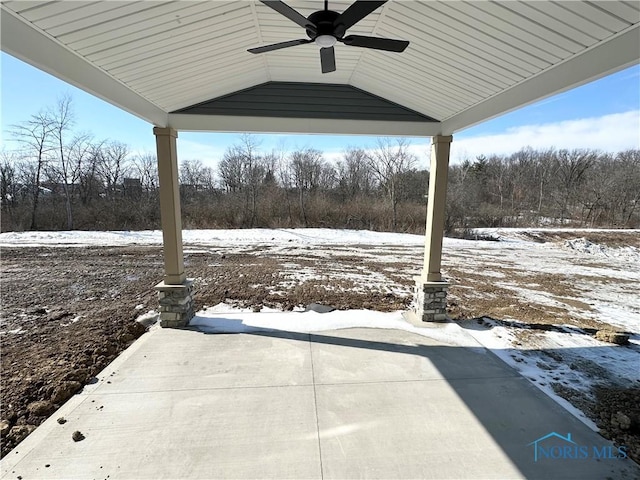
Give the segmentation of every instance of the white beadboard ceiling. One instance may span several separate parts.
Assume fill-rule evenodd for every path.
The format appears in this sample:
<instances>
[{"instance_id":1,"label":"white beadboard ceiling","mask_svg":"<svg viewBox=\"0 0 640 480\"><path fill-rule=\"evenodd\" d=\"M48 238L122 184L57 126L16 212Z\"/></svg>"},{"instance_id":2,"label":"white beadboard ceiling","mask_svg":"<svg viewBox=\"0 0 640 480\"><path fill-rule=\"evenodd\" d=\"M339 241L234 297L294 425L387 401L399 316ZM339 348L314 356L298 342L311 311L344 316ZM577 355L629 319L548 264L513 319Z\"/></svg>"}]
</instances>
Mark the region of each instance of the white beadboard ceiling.
<instances>
[{"instance_id":1,"label":"white beadboard ceiling","mask_svg":"<svg viewBox=\"0 0 640 480\"><path fill-rule=\"evenodd\" d=\"M382 52L337 44L336 51L337 72L321 75L318 46L308 44L256 56L246 51L249 47L306 37L302 28L261 3L250 1L16 1L2 1L2 50L102 98L154 124L192 130L307 131L321 133L352 133L426 135L454 132L545 97L640 62L640 1L390 1L350 29L348 33L410 40L410 45L403 54ZM410 125L376 121L369 122L269 119L225 117L195 118L170 112L270 81L348 84L438 120L433 125ZM305 16L323 8L323 1L291 1L287 3ZM338 0L328 2L331 10L342 12L353 2Z\"/></svg>"}]
</instances>

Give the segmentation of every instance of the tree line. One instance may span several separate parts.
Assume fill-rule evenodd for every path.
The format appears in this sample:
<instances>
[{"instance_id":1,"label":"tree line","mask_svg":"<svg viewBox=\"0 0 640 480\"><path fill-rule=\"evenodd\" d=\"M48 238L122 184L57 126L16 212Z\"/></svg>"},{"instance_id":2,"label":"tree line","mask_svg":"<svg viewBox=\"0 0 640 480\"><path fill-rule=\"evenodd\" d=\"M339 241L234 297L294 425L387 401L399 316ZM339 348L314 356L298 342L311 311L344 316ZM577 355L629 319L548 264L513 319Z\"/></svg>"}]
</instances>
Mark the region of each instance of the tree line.
<instances>
[{"instance_id":1,"label":"tree line","mask_svg":"<svg viewBox=\"0 0 640 480\"><path fill-rule=\"evenodd\" d=\"M329 162L318 148L304 148L291 152L262 150L256 136L242 135L236 144L228 149L212 168L193 158L180 161L179 176L184 228L321 227L365 229L424 233L428 171L417 168L417 160L406 139L379 139L374 148L349 147L337 162ZM0 200L2 204L2 230L69 230L76 229L131 230L160 228L159 191L155 154L132 154L128 146L115 140L96 140L91 134L75 132L71 97L62 97L56 105L12 127L10 134L20 148L0 153ZM480 157L450 166L446 221L447 232L461 232L475 227L526 226L549 225L634 228L640 226L640 150L629 150L612 154L583 149L567 150L526 148L511 155Z\"/></svg>"},{"instance_id":2,"label":"tree line","mask_svg":"<svg viewBox=\"0 0 640 480\"><path fill-rule=\"evenodd\" d=\"M640 224L640 149L631 149L614 154L585 149L556 149L536 150L525 148L509 156L478 157L473 161L468 160L450 168L447 214L448 228L496 227L551 226L637 228Z\"/></svg>"}]
</instances>

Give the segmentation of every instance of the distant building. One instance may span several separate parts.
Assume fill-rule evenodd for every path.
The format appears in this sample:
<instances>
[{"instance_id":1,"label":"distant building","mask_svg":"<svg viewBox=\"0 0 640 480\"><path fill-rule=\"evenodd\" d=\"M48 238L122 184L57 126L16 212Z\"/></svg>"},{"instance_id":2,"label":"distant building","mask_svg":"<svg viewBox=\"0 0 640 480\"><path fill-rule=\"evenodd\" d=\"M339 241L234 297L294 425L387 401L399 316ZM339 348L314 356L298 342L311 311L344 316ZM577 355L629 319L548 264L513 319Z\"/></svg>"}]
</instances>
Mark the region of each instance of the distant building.
<instances>
[{"instance_id":1,"label":"distant building","mask_svg":"<svg viewBox=\"0 0 640 480\"><path fill-rule=\"evenodd\" d=\"M141 180L138 178L124 178L123 183L123 192L126 197L131 197L136 198L141 196L143 190Z\"/></svg>"}]
</instances>

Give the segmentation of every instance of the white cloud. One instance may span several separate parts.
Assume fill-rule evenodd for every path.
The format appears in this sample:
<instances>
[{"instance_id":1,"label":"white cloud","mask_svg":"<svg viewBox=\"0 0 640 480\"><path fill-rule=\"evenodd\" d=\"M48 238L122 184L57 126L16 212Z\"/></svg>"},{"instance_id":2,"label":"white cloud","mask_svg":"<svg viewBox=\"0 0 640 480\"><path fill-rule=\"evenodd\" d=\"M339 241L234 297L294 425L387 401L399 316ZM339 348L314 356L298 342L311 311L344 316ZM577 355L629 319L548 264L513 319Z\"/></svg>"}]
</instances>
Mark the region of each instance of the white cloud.
<instances>
[{"instance_id":1,"label":"white cloud","mask_svg":"<svg viewBox=\"0 0 640 480\"><path fill-rule=\"evenodd\" d=\"M323 158L328 161L335 163L342 160L344 156L344 151L347 149L342 149L344 150L329 150L323 151Z\"/></svg>"},{"instance_id":2,"label":"white cloud","mask_svg":"<svg viewBox=\"0 0 640 480\"><path fill-rule=\"evenodd\" d=\"M627 112L574 120L542 124L521 126L507 129L504 133L456 139L455 134L452 146L452 163L458 162L466 158L472 159L480 155L501 154L510 154L528 146L537 149L543 149L551 147L572 149L577 148L585 148L611 152L615 152L631 148L640 148L640 110L633 110Z\"/></svg>"}]
</instances>

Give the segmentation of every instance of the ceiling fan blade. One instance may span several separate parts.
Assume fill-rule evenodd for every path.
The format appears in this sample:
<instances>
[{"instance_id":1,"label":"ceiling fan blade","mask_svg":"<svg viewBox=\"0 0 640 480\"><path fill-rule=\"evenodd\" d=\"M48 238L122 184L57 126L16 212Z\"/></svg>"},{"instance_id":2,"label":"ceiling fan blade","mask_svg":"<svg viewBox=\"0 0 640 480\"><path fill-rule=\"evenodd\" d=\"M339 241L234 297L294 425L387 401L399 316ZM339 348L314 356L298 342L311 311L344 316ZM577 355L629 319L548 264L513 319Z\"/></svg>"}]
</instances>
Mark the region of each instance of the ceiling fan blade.
<instances>
[{"instance_id":1,"label":"ceiling fan blade","mask_svg":"<svg viewBox=\"0 0 640 480\"><path fill-rule=\"evenodd\" d=\"M334 26L342 25L345 31L381 6L386 3L386 0L382 1L366 1L358 0L348 7L334 22Z\"/></svg>"},{"instance_id":2,"label":"ceiling fan blade","mask_svg":"<svg viewBox=\"0 0 640 480\"><path fill-rule=\"evenodd\" d=\"M248 52L256 54L268 52L281 49L298 45L312 43L312 40L308 39L298 39L295 40L284 42L248 49Z\"/></svg>"},{"instance_id":3,"label":"ceiling fan blade","mask_svg":"<svg viewBox=\"0 0 640 480\"><path fill-rule=\"evenodd\" d=\"M350 35L340 40L342 42L347 45L374 49L395 52L402 52L406 49L410 42L408 41L366 36L354 35Z\"/></svg>"},{"instance_id":4,"label":"ceiling fan blade","mask_svg":"<svg viewBox=\"0 0 640 480\"><path fill-rule=\"evenodd\" d=\"M283 2L278 0L259 0L264 4L269 7L291 20L302 27L310 30L315 33L317 30L317 26L301 14Z\"/></svg>"},{"instance_id":5,"label":"ceiling fan blade","mask_svg":"<svg viewBox=\"0 0 640 480\"><path fill-rule=\"evenodd\" d=\"M326 48L320 48L320 54L322 73L327 73L332 72L336 70L335 55L334 47L330 47Z\"/></svg>"}]
</instances>

